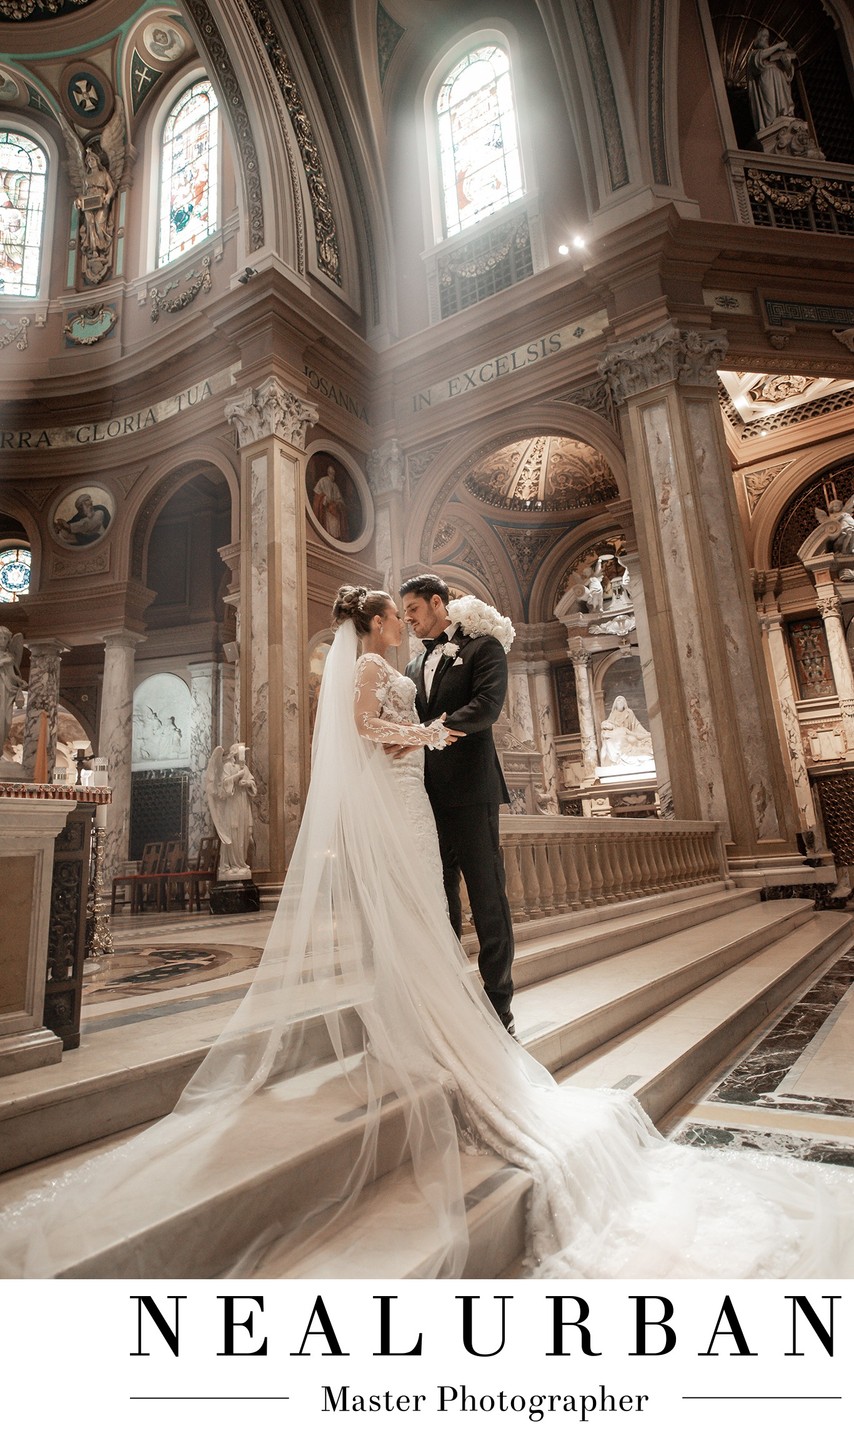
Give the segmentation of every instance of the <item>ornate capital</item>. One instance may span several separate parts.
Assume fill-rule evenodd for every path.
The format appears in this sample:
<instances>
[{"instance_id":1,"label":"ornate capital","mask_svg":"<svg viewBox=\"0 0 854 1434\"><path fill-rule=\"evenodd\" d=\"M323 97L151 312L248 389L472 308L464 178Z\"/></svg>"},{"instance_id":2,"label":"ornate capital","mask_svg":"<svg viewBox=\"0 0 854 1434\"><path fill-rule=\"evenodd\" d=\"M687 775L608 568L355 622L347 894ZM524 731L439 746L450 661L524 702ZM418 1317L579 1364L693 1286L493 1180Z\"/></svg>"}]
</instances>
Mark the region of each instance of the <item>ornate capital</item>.
<instances>
[{"instance_id":1,"label":"ornate capital","mask_svg":"<svg viewBox=\"0 0 854 1434\"><path fill-rule=\"evenodd\" d=\"M403 491L405 473L403 457L397 439L393 438L370 452L367 464L367 474L370 487L375 497L389 493Z\"/></svg>"},{"instance_id":2,"label":"ornate capital","mask_svg":"<svg viewBox=\"0 0 854 1434\"><path fill-rule=\"evenodd\" d=\"M225 416L237 429L239 445L244 447L259 440L274 436L300 449L304 449L307 427L318 422L318 410L287 389L274 377L269 377L256 389L248 388L226 406Z\"/></svg>"},{"instance_id":3,"label":"ornate capital","mask_svg":"<svg viewBox=\"0 0 854 1434\"><path fill-rule=\"evenodd\" d=\"M591 653L582 646L582 639L579 637L569 639L567 646L569 655L574 668L585 668L589 666Z\"/></svg>"},{"instance_id":4,"label":"ornate capital","mask_svg":"<svg viewBox=\"0 0 854 1434\"><path fill-rule=\"evenodd\" d=\"M701 331L679 330L669 323L651 333L637 338L625 345L609 347L599 365L599 372L609 384L617 404L625 404L629 398L668 383L712 387L717 384L717 373L729 344L724 331Z\"/></svg>"},{"instance_id":5,"label":"ornate capital","mask_svg":"<svg viewBox=\"0 0 854 1434\"><path fill-rule=\"evenodd\" d=\"M839 598L836 594L822 596L818 596L816 600L819 613L824 621L829 617L841 618L841 606Z\"/></svg>"}]
</instances>

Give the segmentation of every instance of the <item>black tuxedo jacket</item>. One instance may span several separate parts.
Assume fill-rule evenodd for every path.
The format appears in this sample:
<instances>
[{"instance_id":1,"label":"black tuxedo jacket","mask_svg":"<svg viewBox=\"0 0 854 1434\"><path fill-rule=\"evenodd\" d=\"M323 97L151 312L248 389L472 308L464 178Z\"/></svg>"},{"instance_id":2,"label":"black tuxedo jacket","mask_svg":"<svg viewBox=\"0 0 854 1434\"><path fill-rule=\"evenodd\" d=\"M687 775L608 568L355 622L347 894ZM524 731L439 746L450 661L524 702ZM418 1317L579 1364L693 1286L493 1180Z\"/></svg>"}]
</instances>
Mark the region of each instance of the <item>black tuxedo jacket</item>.
<instances>
[{"instance_id":1,"label":"black tuxedo jacket","mask_svg":"<svg viewBox=\"0 0 854 1434\"><path fill-rule=\"evenodd\" d=\"M458 654L447 656L444 651L433 679L429 700L424 687L423 666L426 654L422 652L407 665L406 674L415 681L417 711L422 721L430 721L445 713L445 725L467 735L441 751L425 750L425 786L434 809L509 802L509 796L493 741L492 728L501 711L506 694L508 678L506 655L499 641L492 636L467 637L456 632L449 641L458 645Z\"/></svg>"}]
</instances>

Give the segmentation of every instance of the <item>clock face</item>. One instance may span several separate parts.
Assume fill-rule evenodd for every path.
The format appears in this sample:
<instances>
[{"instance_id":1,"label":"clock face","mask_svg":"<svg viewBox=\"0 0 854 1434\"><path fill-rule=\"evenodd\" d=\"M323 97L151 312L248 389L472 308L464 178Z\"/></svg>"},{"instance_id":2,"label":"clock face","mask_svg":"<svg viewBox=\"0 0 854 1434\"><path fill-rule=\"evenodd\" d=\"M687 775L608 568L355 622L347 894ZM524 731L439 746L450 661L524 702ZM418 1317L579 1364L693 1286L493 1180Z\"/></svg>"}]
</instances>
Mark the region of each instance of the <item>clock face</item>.
<instances>
[{"instance_id":1,"label":"clock face","mask_svg":"<svg viewBox=\"0 0 854 1434\"><path fill-rule=\"evenodd\" d=\"M31 572L31 561L29 552L24 549L9 549L0 554L0 600L11 601L28 592Z\"/></svg>"}]
</instances>

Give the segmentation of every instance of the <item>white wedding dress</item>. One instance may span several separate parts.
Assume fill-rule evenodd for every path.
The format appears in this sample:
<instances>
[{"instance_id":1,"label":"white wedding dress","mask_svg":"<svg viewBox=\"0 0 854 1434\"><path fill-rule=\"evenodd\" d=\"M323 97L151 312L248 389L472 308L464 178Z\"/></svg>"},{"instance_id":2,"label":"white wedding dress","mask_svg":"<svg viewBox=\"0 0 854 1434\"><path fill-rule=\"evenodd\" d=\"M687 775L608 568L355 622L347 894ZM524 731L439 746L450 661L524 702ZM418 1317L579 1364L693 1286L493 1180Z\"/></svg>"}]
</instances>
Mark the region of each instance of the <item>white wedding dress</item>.
<instances>
[{"instance_id":1,"label":"white wedding dress","mask_svg":"<svg viewBox=\"0 0 854 1434\"><path fill-rule=\"evenodd\" d=\"M637 1102L622 1092L560 1087L499 1023L446 919L435 832L421 776L421 751L394 760L381 745L442 745L442 730L414 723L414 685L374 654L357 661L356 630L347 622L339 629L326 663L314 740L312 782L301 829L267 947L247 996L169 1116L118 1151L94 1160L0 1216L0 1273L7 1277L88 1274L88 1254L100 1255L93 1272L181 1277L209 1268L211 1239L224 1251L218 1274L245 1273L260 1250L276 1243L280 1268L324 1239L336 1221L346 1221L373 1180L403 1162L436 1234L429 1276L463 1275L468 1241L460 1162L460 1137L531 1173L527 1261L532 1275L570 1277L842 1277L854 1273L854 1179L844 1171L759 1154L706 1152L670 1145L657 1134ZM332 1159L311 1189L291 1186L289 1200L255 1226L224 1231L215 1222L223 1169L244 1159L258 1118L287 1151L312 1100L313 1080L318 1090L343 1083L354 1097L362 1134L343 1177ZM194 1211L184 1224L179 1253L127 1229L141 1207L147 1224ZM327 1040L321 1058L315 1044L319 1022ZM306 1058L306 1032L314 1032L313 1064Z\"/></svg>"}]
</instances>

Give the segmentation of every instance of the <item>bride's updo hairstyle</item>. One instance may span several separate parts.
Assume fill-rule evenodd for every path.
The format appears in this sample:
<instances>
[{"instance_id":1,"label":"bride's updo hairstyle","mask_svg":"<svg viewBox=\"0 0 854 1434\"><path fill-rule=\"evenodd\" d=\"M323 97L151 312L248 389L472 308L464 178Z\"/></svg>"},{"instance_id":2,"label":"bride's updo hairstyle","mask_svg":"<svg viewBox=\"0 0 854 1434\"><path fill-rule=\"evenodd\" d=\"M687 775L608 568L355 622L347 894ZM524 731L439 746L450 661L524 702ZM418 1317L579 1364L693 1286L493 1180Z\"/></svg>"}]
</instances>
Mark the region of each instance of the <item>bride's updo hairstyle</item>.
<instances>
[{"instance_id":1,"label":"bride's updo hairstyle","mask_svg":"<svg viewBox=\"0 0 854 1434\"><path fill-rule=\"evenodd\" d=\"M339 588L332 610L332 620L336 627L349 620L353 622L359 636L366 636L370 631L372 618L384 615L392 600L387 592L375 590L370 591L363 587L345 585Z\"/></svg>"}]
</instances>

